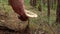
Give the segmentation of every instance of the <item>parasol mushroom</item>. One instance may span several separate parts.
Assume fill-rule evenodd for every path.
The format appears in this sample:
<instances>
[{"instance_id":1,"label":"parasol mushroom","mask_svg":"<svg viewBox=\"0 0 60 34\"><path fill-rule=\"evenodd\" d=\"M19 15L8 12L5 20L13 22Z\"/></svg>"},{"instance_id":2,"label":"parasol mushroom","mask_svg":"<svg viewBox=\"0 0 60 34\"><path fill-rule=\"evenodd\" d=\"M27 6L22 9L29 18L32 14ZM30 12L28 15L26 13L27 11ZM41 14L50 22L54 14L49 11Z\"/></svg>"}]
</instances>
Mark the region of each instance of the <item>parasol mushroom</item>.
<instances>
[{"instance_id":1,"label":"parasol mushroom","mask_svg":"<svg viewBox=\"0 0 60 34\"><path fill-rule=\"evenodd\" d=\"M32 12L25 9L24 11L25 11L26 18L25 16L23 17L23 16L20 16L20 15L18 17L21 21L26 21L26 20L29 20L29 18L35 18L39 16L33 12ZM27 17L28 19L26 19ZM24 17L25 17L25 18Z\"/></svg>"},{"instance_id":2,"label":"parasol mushroom","mask_svg":"<svg viewBox=\"0 0 60 34\"><path fill-rule=\"evenodd\" d=\"M19 15L18 18L20 19L19 22L21 19L21 23L17 22L14 22L19 20L14 20L13 24L11 21L8 20L7 22L9 23L4 23L6 27L7 27L14 30L24 30L27 26L29 29L29 18L32 17L30 18L38 17L37 14L36 14L25 9L24 8L24 2L23 1L25 0L9 0L9 3L14 11L15 12ZM10 24L10 22L11 22L11 23ZM23 23L22 24L22 22L23 22Z\"/></svg>"},{"instance_id":3,"label":"parasol mushroom","mask_svg":"<svg viewBox=\"0 0 60 34\"><path fill-rule=\"evenodd\" d=\"M30 11L26 10L25 9L25 13L28 17L35 18L33 17L38 17L37 14L34 13Z\"/></svg>"}]
</instances>

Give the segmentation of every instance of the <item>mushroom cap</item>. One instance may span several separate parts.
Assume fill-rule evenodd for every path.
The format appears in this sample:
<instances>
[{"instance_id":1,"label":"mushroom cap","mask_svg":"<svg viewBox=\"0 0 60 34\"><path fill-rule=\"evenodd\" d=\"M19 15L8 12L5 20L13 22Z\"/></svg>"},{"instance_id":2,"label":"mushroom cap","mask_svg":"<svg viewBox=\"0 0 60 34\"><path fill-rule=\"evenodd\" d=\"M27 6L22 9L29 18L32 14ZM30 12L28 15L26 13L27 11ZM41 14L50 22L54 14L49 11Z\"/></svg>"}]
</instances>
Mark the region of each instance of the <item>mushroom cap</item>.
<instances>
[{"instance_id":1,"label":"mushroom cap","mask_svg":"<svg viewBox=\"0 0 60 34\"><path fill-rule=\"evenodd\" d=\"M30 11L26 10L25 11L25 12L28 17L33 17L31 18L38 17L38 15Z\"/></svg>"}]
</instances>

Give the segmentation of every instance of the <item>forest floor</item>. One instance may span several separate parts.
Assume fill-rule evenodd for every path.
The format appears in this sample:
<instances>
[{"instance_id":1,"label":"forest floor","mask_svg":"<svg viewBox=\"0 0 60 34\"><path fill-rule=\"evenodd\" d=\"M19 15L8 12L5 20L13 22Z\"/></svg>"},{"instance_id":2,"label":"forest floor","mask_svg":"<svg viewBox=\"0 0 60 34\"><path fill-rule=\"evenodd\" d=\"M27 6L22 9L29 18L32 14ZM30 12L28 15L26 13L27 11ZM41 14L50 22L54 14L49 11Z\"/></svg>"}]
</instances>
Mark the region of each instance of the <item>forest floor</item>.
<instances>
[{"instance_id":1,"label":"forest floor","mask_svg":"<svg viewBox=\"0 0 60 34\"><path fill-rule=\"evenodd\" d=\"M50 21L48 22L48 17L47 17L47 9L46 8L43 8L43 11L41 12L40 11L37 11L37 9L36 9L35 8L33 9L33 8L31 8L31 7L26 5L26 9L31 11L37 14L38 16L37 18L29 18L30 21L30 28L32 32L32 34L60 34L60 27L58 28L58 26L60 26L60 25L57 26L55 22L56 19L56 11L53 10L51 10ZM19 22L19 20L17 19L17 14L11 9L11 7L5 4L5 5L2 5L0 4L0 25L3 26L3 22L5 23L6 21L5 21L7 17L7 20L11 20L10 23L13 23L13 22ZM5 27L0 27L0 34L21 34L18 32L9 31L9 29L7 30L7 28L5 29ZM2 30L2 29L5 29L5 30ZM1 28L3 28L1 29ZM58 29L57 28L58 28Z\"/></svg>"},{"instance_id":2,"label":"forest floor","mask_svg":"<svg viewBox=\"0 0 60 34\"><path fill-rule=\"evenodd\" d=\"M41 19L41 14L43 13L38 11L37 10L37 13L35 9L31 9L31 11L36 12L34 13L38 14L38 18L30 18L30 27L33 34L57 34L57 26L54 24L50 25L49 23L48 25L48 22L42 19ZM13 11L6 12L6 11L1 9L0 12L0 21L2 22L0 22L3 27L2 23L6 21L4 21L7 17L7 21L9 18L11 21L9 22L20 22L15 20L17 20L16 12L15 14ZM0 34L21 34L18 32L10 32L7 30L4 31L4 30L0 30ZM44 16L43 15L42 17L45 19L44 17L45 16L47 15L44 13L43 12ZM27 10L29 10L28 8ZM4 27L2 28L4 29ZM40 14L39 15L39 13L40 13ZM3 19L3 20L2 21L2 19ZM0 29L1 29L1 28L0 27Z\"/></svg>"}]
</instances>

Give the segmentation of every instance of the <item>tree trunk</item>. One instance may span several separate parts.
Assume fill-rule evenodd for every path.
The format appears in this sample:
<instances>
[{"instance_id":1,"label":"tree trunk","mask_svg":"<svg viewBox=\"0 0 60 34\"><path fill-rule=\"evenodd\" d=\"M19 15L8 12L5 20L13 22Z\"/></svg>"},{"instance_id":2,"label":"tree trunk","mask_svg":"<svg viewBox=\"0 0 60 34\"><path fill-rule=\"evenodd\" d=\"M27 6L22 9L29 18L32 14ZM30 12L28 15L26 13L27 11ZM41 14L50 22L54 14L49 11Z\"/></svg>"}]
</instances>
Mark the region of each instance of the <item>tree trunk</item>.
<instances>
[{"instance_id":1,"label":"tree trunk","mask_svg":"<svg viewBox=\"0 0 60 34\"><path fill-rule=\"evenodd\" d=\"M42 12L42 0L40 0L39 6L38 7L38 11Z\"/></svg>"},{"instance_id":2,"label":"tree trunk","mask_svg":"<svg viewBox=\"0 0 60 34\"><path fill-rule=\"evenodd\" d=\"M37 6L36 5L37 0L30 0L30 5L33 7Z\"/></svg>"},{"instance_id":3,"label":"tree trunk","mask_svg":"<svg viewBox=\"0 0 60 34\"><path fill-rule=\"evenodd\" d=\"M46 0L42 0L44 6L46 4Z\"/></svg>"},{"instance_id":4,"label":"tree trunk","mask_svg":"<svg viewBox=\"0 0 60 34\"><path fill-rule=\"evenodd\" d=\"M38 9L38 11L42 12L42 9L41 4L39 4Z\"/></svg>"},{"instance_id":5,"label":"tree trunk","mask_svg":"<svg viewBox=\"0 0 60 34\"><path fill-rule=\"evenodd\" d=\"M53 9L54 0L51 0L51 8Z\"/></svg>"},{"instance_id":6,"label":"tree trunk","mask_svg":"<svg viewBox=\"0 0 60 34\"><path fill-rule=\"evenodd\" d=\"M56 22L59 23L60 23L60 0L58 0L57 10L56 15L57 15Z\"/></svg>"},{"instance_id":7,"label":"tree trunk","mask_svg":"<svg viewBox=\"0 0 60 34\"><path fill-rule=\"evenodd\" d=\"M47 0L48 8L48 20L49 22L50 12L50 0Z\"/></svg>"}]
</instances>

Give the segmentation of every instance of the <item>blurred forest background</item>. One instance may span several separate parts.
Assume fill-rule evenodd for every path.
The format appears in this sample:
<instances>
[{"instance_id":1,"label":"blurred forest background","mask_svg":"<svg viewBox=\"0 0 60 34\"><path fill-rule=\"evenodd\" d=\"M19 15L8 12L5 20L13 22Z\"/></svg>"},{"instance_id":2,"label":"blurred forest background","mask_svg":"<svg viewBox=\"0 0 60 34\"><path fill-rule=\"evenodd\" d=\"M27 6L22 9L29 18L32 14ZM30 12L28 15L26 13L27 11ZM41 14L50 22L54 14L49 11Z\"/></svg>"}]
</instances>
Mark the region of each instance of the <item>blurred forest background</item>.
<instances>
[{"instance_id":1,"label":"blurred forest background","mask_svg":"<svg viewBox=\"0 0 60 34\"><path fill-rule=\"evenodd\" d=\"M25 2L25 9L29 10L37 14L38 16L37 18L29 18L29 25L30 25L30 28L32 32L32 34L60 34L60 3L59 2L60 2L60 0L25 0L24 2ZM15 20L15 16L12 9L11 9L10 5L8 4L8 0L0 0L0 14L2 14L8 16L8 19L13 19L13 18L11 18L13 16ZM3 17L0 15L0 17ZM6 12L5 14L4 12ZM3 16L4 18L5 16ZM1 23L1 20L0 23ZM0 18L1 19L1 18ZM3 22L4 22L4 21Z\"/></svg>"}]
</instances>

